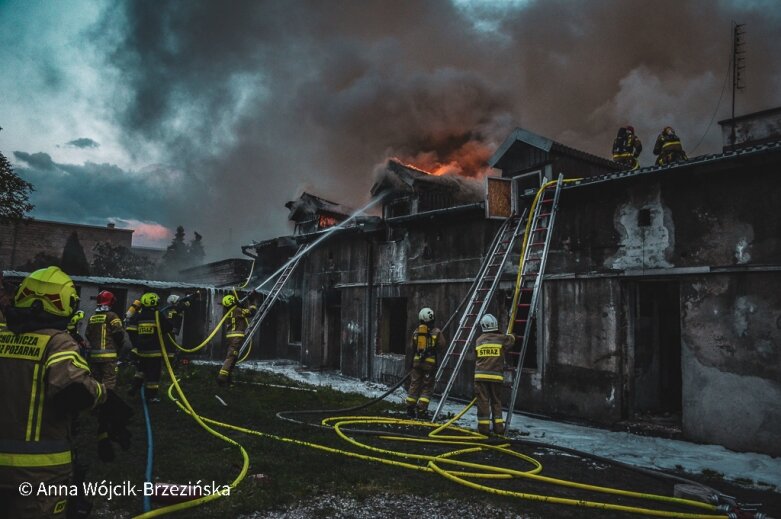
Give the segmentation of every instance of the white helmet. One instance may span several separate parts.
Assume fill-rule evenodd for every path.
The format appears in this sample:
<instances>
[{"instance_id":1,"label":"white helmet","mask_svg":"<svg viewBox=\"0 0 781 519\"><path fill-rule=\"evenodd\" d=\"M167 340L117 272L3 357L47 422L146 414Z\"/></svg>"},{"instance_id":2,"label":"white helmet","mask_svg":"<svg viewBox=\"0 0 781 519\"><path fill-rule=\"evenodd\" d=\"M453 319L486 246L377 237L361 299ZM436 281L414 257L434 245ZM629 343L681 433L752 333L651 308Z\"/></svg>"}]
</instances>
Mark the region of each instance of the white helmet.
<instances>
[{"instance_id":1,"label":"white helmet","mask_svg":"<svg viewBox=\"0 0 781 519\"><path fill-rule=\"evenodd\" d=\"M426 307L421 309L419 313L419 320L424 323L434 322L434 311L430 308Z\"/></svg>"},{"instance_id":2,"label":"white helmet","mask_svg":"<svg viewBox=\"0 0 781 519\"><path fill-rule=\"evenodd\" d=\"M171 294L173 295L169 295L167 299L167 303L170 305L174 305L178 303L180 299L180 296L175 294Z\"/></svg>"},{"instance_id":3,"label":"white helmet","mask_svg":"<svg viewBox=\"0 0 781 519\"><path fill-rule=\"evenodd\" d=\"M496 318L491 314L485 314L480 320L480 325L483 332L498 331L498 322Z\"/></svg>"}]
</instances>

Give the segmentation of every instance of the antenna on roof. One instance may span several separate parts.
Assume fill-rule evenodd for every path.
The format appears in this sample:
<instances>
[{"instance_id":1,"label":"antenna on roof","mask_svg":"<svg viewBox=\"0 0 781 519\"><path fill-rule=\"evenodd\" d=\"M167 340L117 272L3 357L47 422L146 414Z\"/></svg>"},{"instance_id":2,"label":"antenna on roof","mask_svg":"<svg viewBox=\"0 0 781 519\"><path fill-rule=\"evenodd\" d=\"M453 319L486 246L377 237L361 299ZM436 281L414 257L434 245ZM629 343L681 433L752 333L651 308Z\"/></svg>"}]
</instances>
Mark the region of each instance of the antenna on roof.
<instances>
[{"instance_id":1,"label":"antenna on roof","mask_svg":"<svg viewBox=\"0 0 781 519\"><path fill-rule=\"evenodd\" d=\"M730 145L734 148L736 137L735 110L736 91L745 89L744 73L745 69L745 51L744 47L745 43L745 24L738 24L733 21L732 71L732 115L730 139Z\"/></svg>"}]
</instances>

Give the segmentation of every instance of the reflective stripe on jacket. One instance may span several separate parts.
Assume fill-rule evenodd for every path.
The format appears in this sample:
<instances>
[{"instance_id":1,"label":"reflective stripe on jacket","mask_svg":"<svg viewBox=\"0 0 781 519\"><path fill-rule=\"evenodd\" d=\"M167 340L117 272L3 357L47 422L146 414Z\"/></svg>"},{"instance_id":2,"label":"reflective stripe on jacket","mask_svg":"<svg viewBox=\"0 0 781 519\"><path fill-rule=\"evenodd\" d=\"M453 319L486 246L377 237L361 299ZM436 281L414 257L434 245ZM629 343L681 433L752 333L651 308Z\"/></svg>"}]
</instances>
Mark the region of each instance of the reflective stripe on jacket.
<instances>
[{"instance_id":1,"label":"reflective stripe on jacket","mask_svg":"<svg viewBox=\"0 0 781 519\"><path fill-rule=\"evenodd\" d=\"M507 350L512 347L515 341L515 337L511 335L496 333L484 333L476 339L475 347L476 359L474 380L485 382L503 382L503 374L505 363L505 355Z\"/></svg>"},{"instance_id":2,"label":"reflective stripe on jacket","mask_svg":"<svg viewBox=\"0 0 781 519\"><path fill-rule=\"evenodd\" d=\"M105 401L105 393L102 385L90 377L87 362L78 352L78 346L67 332L53 329L45 329L16 335L9 331L0 332L0 419L0 486L17 483L32 474L39 474L42 481L44 476L67 476L71 470L71 454L69 436L71 418L60 410L52 407L51 401L59 392L73 384L81 384L92 396L94 406Z\"/></svg>"},{"instance_id":3,"label":"reflective stripe on jacket","mask_svg":"<svg viewBox=\"0 0 781 519\"><path fill-rule=\"evenodd\" d=\"M115 335L123 333L122 322L118 315L115 312L99 310L89 318L86 333L86 337L91 347L90 360L100 362L114 360L117 356L117 351L121 344L117 345L114 339Z\"/></svg>"}]
</instances>

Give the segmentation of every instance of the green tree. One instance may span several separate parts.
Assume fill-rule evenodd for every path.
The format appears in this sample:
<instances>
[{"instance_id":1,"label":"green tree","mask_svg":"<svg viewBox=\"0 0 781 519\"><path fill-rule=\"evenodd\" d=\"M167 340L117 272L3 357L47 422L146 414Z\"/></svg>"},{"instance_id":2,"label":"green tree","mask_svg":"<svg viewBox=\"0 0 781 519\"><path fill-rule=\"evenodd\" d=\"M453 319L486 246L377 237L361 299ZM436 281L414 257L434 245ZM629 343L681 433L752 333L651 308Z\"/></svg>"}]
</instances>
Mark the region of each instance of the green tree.
<instances>
[{"instance_id":1,"label":"green tree","mask_svg":"<svg viewBox=\"0 0 781 519\"><path fill-rule=\"evenodd\" d=\"M60 262L60 265L63 271L70 275L81 275L86 276L90 274L89 264L82 246L79 241L77 232L73 231L70 235L65 244Z\"/></svg>"},{"instance_id":2,"label":"green tree","mask_svg":"<svg viewBox=\"0 0 781 519\"><path fill-rule=\"evenodd\" d=\"M15 267L18 270L24 272L32 272L39 269L46 268L50 266L60 266L60 258L43 251L39 251L32 259L28 259L26 262Z\"/></svg>"},{"instance_id":3,"label":"green tree","mask_svg":"<svg viewBox=\"0 0 781 519\"><path fill-rule=\"evenodd\" d=\"M205 253L202 242L202 235L197 232L194 232L194 237L191 241L188 248L188 266L194 266L202 264L205 256Z\"/></svg>"},{"instance_id":4,"label":"green tree","mask_svg":"<svg viewBox=\"0 0 781 519\"><path fill-rule=\"evenodd\" d=\"M188 252L188 248L185 242L185 229L180 224L177 229L171 244L167 248L161 260L158 271L161 278L171 280L179 278L179 271L187 267Z\"/></svg>"},{"instance_id":5,"label":"green tree","mask_svg":"<svg viewBox=\"0 0 781 519\"><path fill-rule=\"evenodd\" d=\"M153 263L148 259L134 253L129 249L121 245L115 246L108 242L99 242L93 248L92 274L98 276L137 279L149 279L152 275L152 271Z\"/></svg>"},{"instance_id":6,"label":"green tree","mask_svg":"<svg viewBox=\"0 0 781 519\"><path fill-rule=\"evenodd\" d=\"M34 189L32 184L22 179L14 172L10 162L1 152L0 154L0 221L5 221L19 219L23 218L27 212L31 211L34 207L29 201L29 195Z\"/></svg>"}]
</instances>

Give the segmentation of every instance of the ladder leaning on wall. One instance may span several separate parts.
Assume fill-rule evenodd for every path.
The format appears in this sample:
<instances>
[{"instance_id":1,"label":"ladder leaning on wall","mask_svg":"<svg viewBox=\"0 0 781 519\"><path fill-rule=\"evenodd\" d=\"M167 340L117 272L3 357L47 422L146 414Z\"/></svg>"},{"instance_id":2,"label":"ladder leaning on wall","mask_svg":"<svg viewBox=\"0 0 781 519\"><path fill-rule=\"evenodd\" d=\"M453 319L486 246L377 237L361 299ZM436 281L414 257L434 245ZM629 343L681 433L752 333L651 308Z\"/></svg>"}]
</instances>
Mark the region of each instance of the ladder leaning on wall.
<instances>
[{"instance_id":1,"label":"ladder leaning on wall","mask_svg":"<svg viewBox=\"0 0 781 519\"><path fill-rule=\"evenodd\" d=\"M511 391L507 414L505 420L505 426L509 429L513 414L526 353L531 336L539 302L545 268L547 261L554 223L558 208L561 189L564 182L563 175L559 175L558 180L549 182L543 185L535 197L530 210L532 214L524 234L523 245L507 333L516 335L516 345L520 341L520 350L507 352L509 357L516 357L516 366L511 369Z\"/></svg>"},{"instance_id":2,"label":"ladder leaning on wall","mask_svg":"<svg viewBox=\"0 0 781 519\"><path fill-rule=\"evenodd\" d=\"M239 362L243 362L249 354L249 349L254 335L257 331L263 321L269 313L271 308L281 292L292 273L304 255L302 253L306 246L302 244L292 258L296 258L286 266L279 275L271 289L251 319L245 332L245 337L238 354Z\"/></svg>"},{"instance_id":3,"label":"ladder leaning on wall","mask_svg":"<svg viewBox=\"0 0 781 519\"><path fill-rule=\"evenodd\" d=\"M504 267L515 241L523 228L527 211L522 216L512 215L504 221L497 232L472 286L467 306L461 317L456 331L443 358L439 364L435 377L434 391L438 393L442 381L447 381L439 400L431 421L435 421L441 412L463 364L468 349L475 335L480 317L485 313L498 285Z\"/></svg>"}]
</instances>

